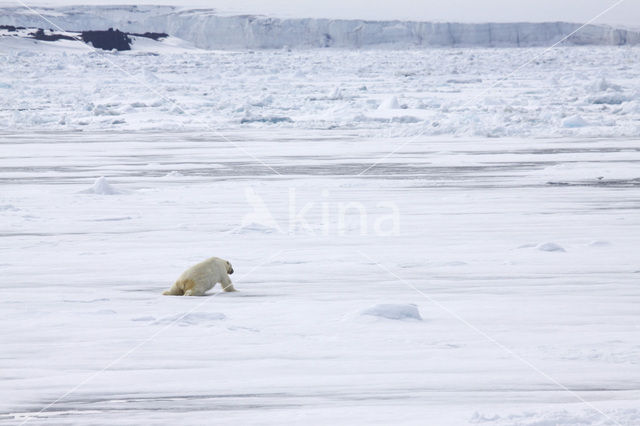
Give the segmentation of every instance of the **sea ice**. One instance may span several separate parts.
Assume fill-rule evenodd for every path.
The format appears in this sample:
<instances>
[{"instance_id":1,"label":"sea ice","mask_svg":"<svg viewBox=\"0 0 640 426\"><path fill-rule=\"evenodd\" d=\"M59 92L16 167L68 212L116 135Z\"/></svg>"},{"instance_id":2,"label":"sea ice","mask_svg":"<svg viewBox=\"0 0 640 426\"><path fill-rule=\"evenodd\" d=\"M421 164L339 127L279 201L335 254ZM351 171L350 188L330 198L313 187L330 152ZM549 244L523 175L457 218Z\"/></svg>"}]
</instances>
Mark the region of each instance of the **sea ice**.
<instances>
[{"instance_id":1,"label":"sea ice","mask_svg":"<svg viewBox=\"0 0 640 426\"><path fill-rule=\"evenodd\" d=\"M398 100L396 96L392 96L388 98L387 98L382 102L378 108L378 109L383 110L396 109L400 109L400 106Z\"/></svg>"},{"instance_id":2,"label":"sea ice","mask_svg":"<svg viewBox=\"0 0 640 426\"><path fill-rule=\"evenodd\" d=\"M361 314L364 315L375 316L388 319L397 320L404 320L408 319L417 320L423 320L416 305L412 304L378 304L362 311Z\"/></svg>"},{"instance_id":3,"label":"sea ice","mask_svg":"<svg viewBox=\"0 0 640 426\"><path fill-rule=\"evenodd\" d=\"M562 126L566 128L571 128L584 127L589 125L590 124L581 117L582 116L576 115L572 115L562 120Z\"/></svg>"},{"instance_id":4,"label":"sea ice","mask_svg":"<svg viewBox=\"0 0 640 426\"><path fill-rule=\"evenodd\" d=\"M159 319L153 322L156 324L172 324L174 323L181 326L200 325L211 325L211 322L222 320L226 318L225 314L214 312L191 312L189 313L177 314Z\"/></svg>"},{"instance_id":5,"label":"sea ice","mask_svg":"<svg viewBox=\"0 0 640 426\"><path fill-rule=\"evenodd\" d=\"M536 246L537 249L541 251L554 252L565 252L566 250L561 246L555 243L551 242L546 242L548 243L542 243Z\"/></svg>"}]
</instances>

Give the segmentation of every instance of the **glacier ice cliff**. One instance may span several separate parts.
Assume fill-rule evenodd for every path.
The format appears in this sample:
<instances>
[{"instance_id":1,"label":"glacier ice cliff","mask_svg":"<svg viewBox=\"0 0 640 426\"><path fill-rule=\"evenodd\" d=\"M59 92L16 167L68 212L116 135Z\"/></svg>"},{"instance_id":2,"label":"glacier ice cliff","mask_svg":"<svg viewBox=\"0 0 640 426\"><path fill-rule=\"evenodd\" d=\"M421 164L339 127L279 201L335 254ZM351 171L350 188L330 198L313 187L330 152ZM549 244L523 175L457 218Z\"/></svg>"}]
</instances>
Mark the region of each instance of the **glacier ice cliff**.
<instances>
[{"instance_id":1,"label":"glacier ice cliff","mask_svg":"<svg viewBox=\"0 0 640 426\"><path fill-rule=\"evenodd\" d=\"M198 47L206 49L261 49L334 47L341 48L392 47L396 48L445 47L457 46L510 47L548 46L557 42L580 27L580 24L563 22L525 23L450 23L403 21L376 21L309 18L305 19L283 19L251 15L227 15L218 13L212 9L188 9L166 6L70 6L55 8L38 8L38 12L63 29L71 31L104 30L111 27L130 32L164 32L191 42ZM640 45L640 32L600 25L587 25L564 41L564 45ZM51 24L25 8L0 8L0 24L50 28Z\"/></svg>"}]
</instances>

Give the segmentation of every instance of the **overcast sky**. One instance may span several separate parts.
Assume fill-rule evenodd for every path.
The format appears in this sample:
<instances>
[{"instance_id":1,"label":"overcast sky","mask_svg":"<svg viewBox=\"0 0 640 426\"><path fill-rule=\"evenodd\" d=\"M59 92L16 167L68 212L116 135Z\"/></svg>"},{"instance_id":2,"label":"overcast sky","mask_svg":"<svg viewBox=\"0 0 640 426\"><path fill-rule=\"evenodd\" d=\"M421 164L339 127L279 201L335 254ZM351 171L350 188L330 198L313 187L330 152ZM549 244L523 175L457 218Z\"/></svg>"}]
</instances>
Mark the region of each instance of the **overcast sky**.
<instances>
[{"instance_id":1,"label":"overcast sky","mask_svg":"<svg viewBox=\"0 0 640 426\"><path fill-rule=\"evenodd\" d=\"M619 0L427 0L185 0L147 0L141 1L119 0L111 2L103 0L22 0L30 5L95 4L167 4L185 6L218 8L230 12L253 13L286 17L318 17L341 18L421 20L477 22L535 21L557 21L586 22ZM626 26L640 27L640 0L625 0L597 21L601 23L622 24ZM0 0L0 4L20 5L10 0Z\"/></svg>"}]
</instances>

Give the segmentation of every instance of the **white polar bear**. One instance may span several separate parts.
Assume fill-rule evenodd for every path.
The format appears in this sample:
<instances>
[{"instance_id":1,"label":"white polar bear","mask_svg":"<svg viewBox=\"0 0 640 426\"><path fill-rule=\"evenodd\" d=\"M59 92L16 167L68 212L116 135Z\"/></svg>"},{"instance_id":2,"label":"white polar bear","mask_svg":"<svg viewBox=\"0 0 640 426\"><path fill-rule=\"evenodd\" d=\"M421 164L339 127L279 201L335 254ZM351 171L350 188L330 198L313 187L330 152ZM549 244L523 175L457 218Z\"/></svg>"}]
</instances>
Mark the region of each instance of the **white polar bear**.
<instances>
[{"instance_id":1,"label":"white polar bear","mask_svg":"<svg viewBox=\"0 0 640 426\"><path fill-rule=\"evenodd\" d=\"M226 260L215 257L212 257L191 267L181 274L178 279L168 291L162 293L166 295L202 296L207 291L214 287L216 283L220 283L225 292L231 292L236 291L228 275L234 272L231 264Z\"/></svg>"}]
</instances>

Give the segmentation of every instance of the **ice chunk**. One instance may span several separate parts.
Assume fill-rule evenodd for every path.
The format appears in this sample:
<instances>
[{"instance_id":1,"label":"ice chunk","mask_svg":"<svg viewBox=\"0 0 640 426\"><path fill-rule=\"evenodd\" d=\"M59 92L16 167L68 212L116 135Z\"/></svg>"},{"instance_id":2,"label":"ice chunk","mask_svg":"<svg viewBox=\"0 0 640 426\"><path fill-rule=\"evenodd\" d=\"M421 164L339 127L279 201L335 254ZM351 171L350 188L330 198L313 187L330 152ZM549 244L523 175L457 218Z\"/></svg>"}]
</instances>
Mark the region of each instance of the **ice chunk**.
<instances>
[{"instance_id":1,"label":"ice chunk","mask_svg":"<svg viewBox=\"0 0 640 426\"><path fill-rule=\"evenodd\" d=\"M422 318L416 305L412 304L378 304L367 309L361 312L362 315L367 315L380 317L388 319L399 320L417 320L421 322Z\"/></svg>"},{"instance_id":2,"label":"ice chunk","mask_svg":"<svg viewBox=\"0 0 640 426\"><path fill-rule=\"evenodd\" d=\"M340 87L336 87L329 93L328 98L330 100L339 100L343 98L342 91Z\"/></svg>"},{"instance_id":3,"label":"ice chunk","mask_svg":"<svg viewBox=\"0 0 640 426\"><path fill-rule=\"evenodd\" d=\"M378 108L379 110L400 109L400 105L399 104L396 96L391 96L383 101Z\"/></svg>"},{"instance_id":4,"label":"ice chunk","mask_svg":"<svg viewBox=\"0 0 640 426\"><path fill-rule=\"evenodd\" d=\"M608 90L619 91L621 90L621 86L614 84L613 84L609 82L603 77L595 86L595 90L600 91L606 91Z\"/></svg>"},{"instance_id":5,"label":"ice chunk","mask_svg":"<svg viewBox=\"0 0 640 426\"><path fill-rule=\"evenodd\" d=\"M88 189L80 192L82 193L86 193L104 195L112 195L121 193L123 192L114 187L108 182L106 177L103 176L96 179L92 187Z\"/></svg>"},{"instance_id":6,"label":"ice chunk","mask_svg":"<svg viewBox=\"0 0 640 426\"><path fill-rule=\"evenodd\" d=\"M392 123L402 123L406 124L415 123L422 121L421 119L416 117L407 115L403 115L403 116L392 117L391 120Z\"/></svg>"},{"instance_id":7,"label":"ice chunk","mask_svg":"<svg viewBox=\"0 0 640 426\"><path fill-rule=\"evenodd\" d=\"M583 118L578 115L572 115L562 120L562 127L569 128L575 128L584 127L589 125L590 124L583 119Z\"/></svg>"},{"instance_id":8,"label":"ice chunk","mask_svg":"<svg viewBox=\"0 0 640 426\"><path fill-rule=\"evenodd\" d=\"M586 99L590 103L598 105L600 104L619 105L632 99L630 97L623 94L617 93L609 93L603 95L590 97Z\"/></svg>"},{"instance_id":9,"label":"ice chunk","mask_svg":"<svg viewBox=\"0 0 640 426\"><path fill-rule=\"evenodd\" d=\"M110 108L114 105L103 104L99 104L94 107L93 112L94 115L103 116L108 115L106 116L120 115L120 112Z\"/></svg>"}]
</instances>

